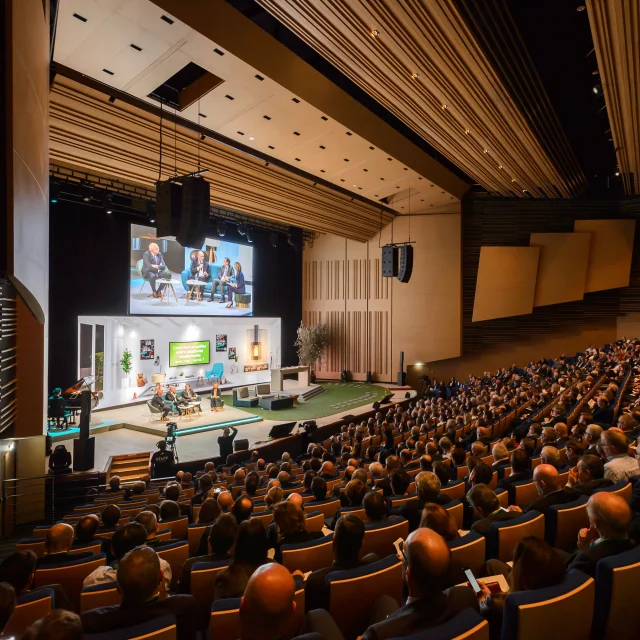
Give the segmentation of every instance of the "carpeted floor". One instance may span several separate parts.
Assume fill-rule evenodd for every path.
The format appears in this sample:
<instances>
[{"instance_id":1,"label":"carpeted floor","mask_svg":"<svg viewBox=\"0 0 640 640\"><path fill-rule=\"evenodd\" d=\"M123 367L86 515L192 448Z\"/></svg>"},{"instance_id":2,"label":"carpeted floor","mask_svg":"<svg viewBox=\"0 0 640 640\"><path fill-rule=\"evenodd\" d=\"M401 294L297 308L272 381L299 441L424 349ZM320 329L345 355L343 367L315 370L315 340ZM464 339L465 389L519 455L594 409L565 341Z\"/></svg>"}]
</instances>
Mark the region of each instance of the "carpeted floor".
<instances>
[{"instance_id":1,"label":"carpeted floor","mask_svg":"<svg viewBox=\"0 0 640 640\"><path fill-rule=\"evenodd\" d=\"M256 408L235 407L238 409L261 417L265 419L298 421L318 418L340 413L349 414L351 409L375 402L383 398L387 392L386 388L374 384L334 382L319 382L321 386L325 388L325 393L313 398L307 402L297 404L290 408L273 411ZM232 395L222 395L227 406L232 406Z\"/></svg>"}]
</instances>

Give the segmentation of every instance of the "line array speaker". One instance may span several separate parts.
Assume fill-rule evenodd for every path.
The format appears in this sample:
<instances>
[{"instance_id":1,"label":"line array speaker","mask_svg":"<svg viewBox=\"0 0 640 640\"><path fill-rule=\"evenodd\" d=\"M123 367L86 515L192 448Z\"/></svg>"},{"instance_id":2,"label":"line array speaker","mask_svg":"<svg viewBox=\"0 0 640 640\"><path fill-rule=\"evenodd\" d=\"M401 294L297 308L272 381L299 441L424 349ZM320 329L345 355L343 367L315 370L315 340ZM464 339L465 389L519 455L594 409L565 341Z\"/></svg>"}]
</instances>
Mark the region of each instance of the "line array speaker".
<instances>
[{"instance_id":1,"label":"line array speaker","mask_svg":"<svg viewBox=\"0 0 640 640\"><path fill-rule=\"evenodd\" d=\"M178 243L184 247L201 247L204 243L209 220L210 198L210 184L203 177L188 177L183 180L182 193L182 206L179 231L176 237Z\"/></svg>"},{"instance_id":2,"label":"line array speaker","mask_svg":"<svg viewBox=\"0 0 640 640\"><path fill-rule=\"evenodd\" d=\"M398 280L404 283L408 283L412 275L413 263L413 247L410 245L404 245L400 247L400 266L397 275Z\"/></svg>"},{"instance_id":3,"label":"line array speaker","mask_svg":"<svg viewBox=\"0 0 640 640\"><path fill-rule=\"evenodd\" d=\"M179 230L182 201L182 188L180 184L172 182L164 181L156 184L156 232L159 237L176 236Z\"/></svg>"},{"instance_id":4,"label":"line array speaker","mask_svg":"<svg viewBox=\"0 0 640 640\"><path fill-rule=\"evenodd\" d=\"M382 277L396 277L398 274L398 248L393 245L386 245L382 247Z\"/></svg>"}]
</instances>

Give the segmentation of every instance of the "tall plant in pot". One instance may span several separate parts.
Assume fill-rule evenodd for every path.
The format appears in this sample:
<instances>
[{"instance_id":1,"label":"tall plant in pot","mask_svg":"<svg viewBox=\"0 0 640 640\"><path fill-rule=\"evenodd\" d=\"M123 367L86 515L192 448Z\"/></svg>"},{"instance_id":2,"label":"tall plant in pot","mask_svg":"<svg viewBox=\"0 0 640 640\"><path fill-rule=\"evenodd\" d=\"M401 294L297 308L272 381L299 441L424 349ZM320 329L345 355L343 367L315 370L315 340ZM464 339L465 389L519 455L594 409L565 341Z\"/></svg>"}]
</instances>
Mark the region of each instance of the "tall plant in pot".
<instances>
[{"instance_id":1,"label":"tall plant in pot","mask_svg":"<svg viewBox=\"0 0 640 640\"><path fill-rule=\"evenodd\" d=\"M132 359L133 359L131 351L127 348L125 348L121 357L120 364L124 377L127 387L129 380L129 376L132 370Z\"/></svg>"},{"instance_id":2,"label":"tall plant in pot","mask_svg":"<svg viewBox=\"0 0 640 640\"><path fill-rule=\"evenodd\" d=\"M301 323L297 331L296 345L300 365L305 365L311 367L311 372L312 380L315 380L315 373L313 369L316 364L321 364L325 358L330 341L330 334L329 325L320 323L316 325L308 326Z\"/></svg>"}]
</instances>

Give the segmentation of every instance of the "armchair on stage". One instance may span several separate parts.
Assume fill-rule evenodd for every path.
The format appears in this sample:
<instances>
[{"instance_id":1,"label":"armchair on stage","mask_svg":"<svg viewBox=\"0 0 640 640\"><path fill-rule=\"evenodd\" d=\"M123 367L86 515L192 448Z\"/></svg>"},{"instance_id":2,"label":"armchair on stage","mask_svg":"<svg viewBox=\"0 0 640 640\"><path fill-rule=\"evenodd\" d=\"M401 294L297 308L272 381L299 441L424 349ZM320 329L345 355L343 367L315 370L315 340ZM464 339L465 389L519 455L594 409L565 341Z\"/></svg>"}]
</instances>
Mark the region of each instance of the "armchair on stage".
<instances>
[{"instance_id":1,"label":"armchair on stage","mask_svg":"<svg viewBox=\"0 0 640 640\"><path fill-rule=\"evenodd\" d=\"M224 363L218 362L213 364L212 370L205 370L205 375L207 379L217 378L218 380L222 379L224 372Z\"/></svg>"},{"instance_id":2,"label":"armchair on stage","mask_svg":"<svg viewBox=\"0 0 640 640\"><path fill-rule=\"evenodd\" d=\"M257 407L260 401L258 397L249 395L249 391L248 387L239 387L232 390L232 395L233 399L232 402L233 406L240 407Z\"/></svg>"}]
</instances>

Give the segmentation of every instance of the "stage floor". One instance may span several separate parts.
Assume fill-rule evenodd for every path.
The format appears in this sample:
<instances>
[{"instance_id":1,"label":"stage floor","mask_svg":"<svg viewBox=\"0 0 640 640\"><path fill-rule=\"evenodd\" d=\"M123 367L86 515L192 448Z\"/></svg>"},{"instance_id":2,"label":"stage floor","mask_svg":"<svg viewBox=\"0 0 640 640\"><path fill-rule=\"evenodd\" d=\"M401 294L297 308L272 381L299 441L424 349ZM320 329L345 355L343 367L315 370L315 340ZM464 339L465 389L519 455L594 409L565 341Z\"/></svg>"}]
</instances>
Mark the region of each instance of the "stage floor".
<instances>
[{"instance_id":1,"label":"stage floor","mask_svg":"<svg viewBox=\"0 0 640 640\"><path fill-rule=\"evenodd\" d=\"M217 441L221 429L230 423L238 429L238 438L248 438L250 447L257 447L268 442L268 434L274 425L299 420L287 411L272 411L273 419L263 419L239 408L227 406L220 412L212 412L208 409L209 399L204 397L202 407L204 412L191 420L175 417L180 431L177 444L179 458L183 462L217 456L219 452ZM110 457L117 455L155 451L157 442L164 437L167 422L157 421L149 422L149 413L146 405L133 405L93 413L90 430L95 439L95 470L104 471ZM322 426L334 422L346 414L358 415L370 411L372 400L357 407L351 406L316 419L317 425ZM52 434L54 445L64 444L68 450L73 451L73 438L77 437L78 429L71 429L64 432ZM304 404L305 410L312 407L313 403L322 399L327 402L330 391ZM404 399L407 388L395 391L392 402ZM377 387L384 391L385 385L366 385L362 383L347 383L356 386Z\"/></svg>"}]
</instances>

